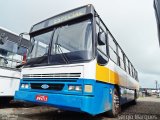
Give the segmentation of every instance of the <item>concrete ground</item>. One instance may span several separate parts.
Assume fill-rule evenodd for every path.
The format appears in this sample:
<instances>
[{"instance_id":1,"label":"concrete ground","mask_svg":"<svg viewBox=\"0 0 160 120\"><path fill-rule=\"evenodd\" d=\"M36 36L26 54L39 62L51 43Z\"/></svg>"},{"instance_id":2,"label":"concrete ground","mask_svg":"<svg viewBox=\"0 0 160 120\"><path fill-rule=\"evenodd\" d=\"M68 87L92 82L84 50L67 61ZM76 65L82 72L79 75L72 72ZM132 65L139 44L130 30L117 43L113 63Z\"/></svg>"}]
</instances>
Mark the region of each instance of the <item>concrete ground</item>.
<instances>
[{"instance_id":1,"label":"concrete ground","mask_svg":"<svg viewBox=\"0 0 160 120\"><path fill-rule=\"evenodd\" d=\"M160 120L160 98L154 97L140 97L137 102L137 105L129 105L129 104L122 106L122 113L116 118L109 118L105 113L93 117L88 115L84 113L80 113L65 111L60 111L57 109L52 107L42 106L38 106L30 107L26 108L14 103L15 104L12 104L0 106L0 120Z\"/></svg>"}]
</instances>

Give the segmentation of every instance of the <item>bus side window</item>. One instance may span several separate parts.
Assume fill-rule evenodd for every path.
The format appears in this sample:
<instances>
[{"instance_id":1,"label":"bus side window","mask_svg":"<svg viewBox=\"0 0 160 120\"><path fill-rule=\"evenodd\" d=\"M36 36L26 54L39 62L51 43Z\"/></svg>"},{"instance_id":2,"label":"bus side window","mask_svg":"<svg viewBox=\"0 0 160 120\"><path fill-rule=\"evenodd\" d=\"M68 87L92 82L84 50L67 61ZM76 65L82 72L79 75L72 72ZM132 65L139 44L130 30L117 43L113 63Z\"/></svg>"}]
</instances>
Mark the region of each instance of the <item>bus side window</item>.
<instances>
[{"instance_id":1,"label":"bus side window","mask_svg":"<svg viewBox=\"0 0 160 120\"><path fill-rule=\"evenodd\" d=\"M127 57L125 55L125 63L126 71L129 75L129 66Z\"/></svg>"},{"instance_id":2,"label":"bus side window","mask_svg":"<svg viewBox=\"0 0 160 120\"><path fill-rule=\"evenodd\" d=\"M117 62L118 59L118 56L116 51L117 47L113 39L109 33L108 35L109 47L109 51L110 59L117 64L118 64L118 60Z\"/></svg>"},{"instance_id":3,"label":"bus side window","mask_svg":"<svg viewBox=\"0 0 160 120\"><path fill-rule=\"evenodd\" d=\"M120 65L119 66L123 69L125 69L125 66L123 58L124 54L123 56L123 52L118 46L118 51L119 61Z\"/></svg>"},{"instance_id":4,"label":"bus side window","mask_svg":"<svg viewBox=\"0 0 160 120\"><path fill-rule=\"evenodd\" d=\"M130 64L128 59L127 58L128 64L128 73L130 76Z\"/></svg>"},{"instance_id":5,"label":"bus side window","mask_svg":"<svg viewBox=\"0 0 160 120\"><path fill-rule=\"evenodd\" d=\"M136 70L136 80L139 81L138 78L138 72Z\"/></svg>"},{"instance_id":6,"label":"bus side window","mask_svg":"<svg viewBox=\"0 0 160 120\"><path fill-rule=\"evenodd\" d=\"M131 77L132 75L132 67L130 61L129 63L129 71Z\"/></svg>"}]
</instances>

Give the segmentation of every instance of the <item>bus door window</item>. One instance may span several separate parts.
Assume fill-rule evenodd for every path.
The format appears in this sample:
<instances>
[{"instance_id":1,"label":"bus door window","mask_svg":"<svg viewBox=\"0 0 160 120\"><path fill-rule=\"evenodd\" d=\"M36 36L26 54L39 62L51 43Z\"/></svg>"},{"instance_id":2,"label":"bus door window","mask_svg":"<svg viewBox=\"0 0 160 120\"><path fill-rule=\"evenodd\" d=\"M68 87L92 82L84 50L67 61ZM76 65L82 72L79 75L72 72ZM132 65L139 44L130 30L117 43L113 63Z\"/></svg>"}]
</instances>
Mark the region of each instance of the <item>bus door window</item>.
<instances>
[{"instance_id":1,"label":"bus door window","mask_svg":"<svg viewBox=\"0 0 160 120\"><path fill-rule=\"evenodd\" d=\"M98 40L97 45L98 43L97 47L97 51L98 57L97 55L97 60L100 65L103 65L107 63L108 62L107 45L108 45L107 42L107 32L106 34L105 30L103 30L100 24L99 25L97 21L96 28L97 42ZM101 39L101 43L100 43L98 39Z\"/></svg>"}]
</instances>

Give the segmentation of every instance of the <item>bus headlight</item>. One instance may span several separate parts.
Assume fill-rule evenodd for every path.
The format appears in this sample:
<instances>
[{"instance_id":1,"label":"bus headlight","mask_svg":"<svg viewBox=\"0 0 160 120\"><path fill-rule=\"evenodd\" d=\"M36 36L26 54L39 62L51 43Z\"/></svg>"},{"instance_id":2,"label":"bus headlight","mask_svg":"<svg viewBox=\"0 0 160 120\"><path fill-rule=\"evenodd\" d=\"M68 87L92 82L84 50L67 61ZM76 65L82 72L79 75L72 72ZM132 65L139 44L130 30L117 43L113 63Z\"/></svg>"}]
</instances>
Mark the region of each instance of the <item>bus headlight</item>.
<instances>
[{"instance_id":1,"label":"bus headlight","mask_svg":"<svg viewBox=\"0 0 160 120\"><path fill-rule=\"evenodd\" d=\"M28 89L29 88L29 84L25 84L25 88Z\"/></svg>"},{"instance_id":2,"label":"bus headlight","mask_svg":"<svg viewBox=\"0 0 160 120\"><path fill-rule=\"evenodd\" d=\"M21 88L26 89L30 88L29 87L29 84L21 84Z\"/></svg>"},{"instance_id":3,"label":"bus headlight","mask_svg":"<svg viewBox=\"0 0 160 120\"><path fill-rule=\"evenodd\" d=\"M75 86L75 91L82 91L82 86Z\"/></svg>"},{"instance_id":4,"label":"bus headlight","mask_svg":"<svg viewBox=\"0 0 160 120\"><path fill-rule=\"evenodd\" d=\"M21 84L21 88L24 88L25 85L23 84Z\"/></svg>"},{"instance_id":5,"label":"bus headlight","mask_svg":"<svg viewBox=\"0 0 160 120\"><path fill-rule=\"evenodd\" d=\"M69 85L68 88L69 91L82 91L82 86L80 85Z\"/></svg>"},{"instance_id":6,"label":"bus headlight","mask_svg":"<svg viewBox=\"0 0 160 120\"><path fill-rule=\"evenodd\" d=\"M93 86L91 85L85 85L84 87L84 91L90 93L93 91Z\"/></svg>"},{"instance_id":7,"label":"bus headlight","mask_svg":"<svg viewBox=\"0 0 160 120\"><path fill-rule=\"evenodd\" d=\"M75 86L71 85L69 85L68 88L69 91L75 90Z\"/></svg>"}]
</instances>

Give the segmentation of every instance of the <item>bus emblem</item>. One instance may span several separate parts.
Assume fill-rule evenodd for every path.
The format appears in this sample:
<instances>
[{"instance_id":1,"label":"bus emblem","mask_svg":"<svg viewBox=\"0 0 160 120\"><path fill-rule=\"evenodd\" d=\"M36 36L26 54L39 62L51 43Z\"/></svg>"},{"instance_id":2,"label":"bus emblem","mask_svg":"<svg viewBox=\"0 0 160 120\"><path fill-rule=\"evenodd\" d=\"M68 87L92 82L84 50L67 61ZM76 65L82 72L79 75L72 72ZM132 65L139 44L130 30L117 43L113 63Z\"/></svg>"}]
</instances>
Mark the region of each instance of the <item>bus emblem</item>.
<instances>
[{"instance_id":1,"label":"bus emblem","mask_svg":"<svg viewBox=\"0 0 160 120\"><path fill-rule=\"evenodd\" d=\"M49 85L45 84L44 84L40 86L42 87L41 88L45 89L49 88Z\"/></svg>"}]
</instances>

